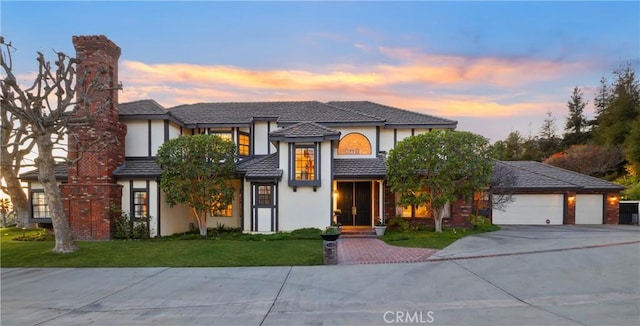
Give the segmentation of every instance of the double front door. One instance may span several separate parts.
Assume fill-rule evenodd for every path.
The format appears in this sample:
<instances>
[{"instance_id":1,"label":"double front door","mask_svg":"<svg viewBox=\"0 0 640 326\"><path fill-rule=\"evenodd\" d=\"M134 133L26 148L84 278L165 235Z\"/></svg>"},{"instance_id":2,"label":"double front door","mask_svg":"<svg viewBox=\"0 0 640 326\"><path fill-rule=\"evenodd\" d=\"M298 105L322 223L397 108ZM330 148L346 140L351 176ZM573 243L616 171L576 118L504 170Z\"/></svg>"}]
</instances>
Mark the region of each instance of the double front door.
<instances>
[{"instance_id":1,"label":"double front door","mask_svg":"<svg viewBox=\"0 0 640 326\"><path fill-rule=\"evenodd\" d=\"M338 222L345 226L371 226L372 222L372 216L371 212L372 202L372 182L337 182L338 197L337 200L337 207L335 207L341 211Z\"/></svg>"}]
</instances>

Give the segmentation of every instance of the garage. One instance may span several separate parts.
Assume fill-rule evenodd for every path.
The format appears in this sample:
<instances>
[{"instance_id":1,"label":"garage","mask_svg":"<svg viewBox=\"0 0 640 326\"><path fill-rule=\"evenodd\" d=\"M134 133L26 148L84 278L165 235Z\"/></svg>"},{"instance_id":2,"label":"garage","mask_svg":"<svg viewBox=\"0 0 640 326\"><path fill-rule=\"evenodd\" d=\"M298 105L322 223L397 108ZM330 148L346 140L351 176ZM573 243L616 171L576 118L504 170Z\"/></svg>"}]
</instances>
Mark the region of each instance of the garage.
<instances>
[{"instance_id":1,"label":"garage","mask_svg":"<svg viewBox=\"0 0 640 326\"><path fill-rule=\"evenodd\" d=\"M512 196L513 202L509 203L501 210L494 209L492 219L493 224L514 224L543 225L547 224L554 225L559 225L563 224L564 208L564 194L518 194Z\"/></svg>"},{"instance_id":2,"label":"garage","mask_svg":"<svg viewBox=\"0 0 640 326\"><path fill-rule=\"evenodd\" d=\"M575 224L603 224L604 205L603 196L602 194L577 194L576 201Z\"/></svg>"}]
</instances>

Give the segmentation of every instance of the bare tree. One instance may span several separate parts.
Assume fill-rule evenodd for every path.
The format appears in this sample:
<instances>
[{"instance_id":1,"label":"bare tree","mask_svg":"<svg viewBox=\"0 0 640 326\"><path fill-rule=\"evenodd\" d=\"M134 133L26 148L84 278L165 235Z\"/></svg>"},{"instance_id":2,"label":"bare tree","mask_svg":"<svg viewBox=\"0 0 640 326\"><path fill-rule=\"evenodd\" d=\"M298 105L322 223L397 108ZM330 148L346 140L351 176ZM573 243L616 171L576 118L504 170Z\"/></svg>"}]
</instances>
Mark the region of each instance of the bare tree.
<instances>
[{"instance_id":1,"label":"bare tree","mask_svg":"<svg viewBox=\"0 0 640 326\"><path fill-rule=\"evenodd\" d=\"M42 184L47 201L55 237L55 246L52 250L57 253L66 253L76 251L77 247L74 242L68 220L63 207L61 192L54 175L54 168L56 161L54 150L64 139L70 129L92 128L92 117L96 116L97 112L111 106L111 99L104 93L120 86L112 84L106 67L95 67L96 71L85 71L81 74L76 74L76 66L80 61L61 52L56 52L57 59L52 65L40 51L37 57L38 70L33 84L27 88L19 84L13 72L12 54L16 49L0 37L0 43L3 47L0 53L0 64L6 76L0 83L0 99L3 117L10 114L28 131L19 145L24 147L35 146L38 154L34 164L38 170L38 180ZM71 151L67 156L74 160L82 159L82 152L97 150L112 143L116 139L107 133L99 135L91 139L80 139L73 133L68 135ZM96 103L98 96L101 100Z\"/></svg>"},{"instance_id":2,"label":"bare tree","mask_svg":"<svg viewBox=\"0 0 640 326\"><path fill-rule=\"evenodd\" d=\"M503 210L505 205L513 202L513 197L514 191L517 181L514 171L501 162L497 160L494 165L492 177L490 185L490 189L492 204L492 208L500 210Z\"/></svg>"},{"instance_id":3,"label":"bare tree","mask_svg":"<svg viewBox=\"0 0 640 326\"><path fill-rule=\"evenodd\" d=\"M20 123L15 116L5 109L4 104L0 109L0 178L2 181L0 187L2 191L10 196L13 208L16 213L19 227L30 227L33 225L29 221L28 203L26 195L22 187L19 177L20 172L25 166L25 158L33 149L35 143L27 140L28 131L25 125Z\"/></svg>"}]
</instances>

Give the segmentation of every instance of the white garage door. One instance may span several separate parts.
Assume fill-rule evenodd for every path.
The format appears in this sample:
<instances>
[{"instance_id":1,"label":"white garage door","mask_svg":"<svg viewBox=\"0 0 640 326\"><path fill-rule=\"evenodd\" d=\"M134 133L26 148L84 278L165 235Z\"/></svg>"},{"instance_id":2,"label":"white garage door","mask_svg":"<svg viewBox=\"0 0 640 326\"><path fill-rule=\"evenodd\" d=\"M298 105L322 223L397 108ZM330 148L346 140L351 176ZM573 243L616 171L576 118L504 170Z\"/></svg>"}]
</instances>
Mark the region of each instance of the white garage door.
<instances>
[{"instance_id":1,"label":"white garage door","mask_svg":"<svg viewBox=\"0 0 640 326\"><path fill-rule=\"evenodd\" d=\"M548 218L550 225L562 225L564 212L564 195L560 194L521 194L513 196L514 201L505 206L502 211L495 209L492 212L493 224L517 224L540 225L548 224L545 222Z\"/></svg>"},{"instance_id":2,"label":"white garage door","mask_svg":"<svg viewBox=\"0 0 640 326\"><path fill-rule=\"evenodd\" d=\"M575 224L603 224L603 194L577 194L576 201Z\"/></svg>"}]
</instances>

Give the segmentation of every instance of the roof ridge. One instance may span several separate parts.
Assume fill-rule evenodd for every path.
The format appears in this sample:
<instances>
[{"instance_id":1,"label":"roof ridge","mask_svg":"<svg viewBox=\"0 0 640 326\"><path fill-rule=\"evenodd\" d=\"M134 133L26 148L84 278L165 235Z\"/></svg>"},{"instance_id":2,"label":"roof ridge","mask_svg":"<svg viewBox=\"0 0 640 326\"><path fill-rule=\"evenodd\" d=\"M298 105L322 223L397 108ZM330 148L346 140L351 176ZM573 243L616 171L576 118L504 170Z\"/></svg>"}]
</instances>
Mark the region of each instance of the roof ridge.
<instances>
[{"instance_id":1,"label":"roof ridge","mask_svg":"<svg viewBox=\"0 0 640 326\"><path fill-rule=\"evenodd\" d=\"M532 170L532 169L514 164L509 164L509 162L518 162L535 163L550 169L561 170L561 172L566 173L583 178L588 178L594 181L604 182L611 185L621 186L609 181L594 177L574 171L569 170L551 165L544 163L536 161L501 161L503 162L507 162L508 165L531 173L549 178L558 181L570 184L580 188L585 188L584 186L571 181L572 180L561 179L557 177Z\"/></svg>"},{"instance_id":2,"label":"roof ridge","mask_svg":"<svg viewBox=\"0 0 640 326\"><path fill-rule=\"evenodd\" d=\"M515 164L509 164L512 162L518 162L537 163L542 164L542 163L535 161L501 161L514 168L516 168L537 175L551 179L555 180L556 181L565 182L574 185L574 186L582 188L583 187L572 182L564 180L537 172L531 169Z\"/></svg>"},{"instance_id":3,"label":"roof ridge","mask_svg":"<svg viewBox=\"0 0 640 326\"><path fill-rule=\"evenodd\" d=\"M376 105L390 109L396 110L412 114L416 114L431 118L442 121L455 122L457 121L453 120L452 120L429 114L420 112L392 106L375 102L373 102L369 100L363 100L361 101L333 101L334 103L338 103L342 102L347 103L366 103L374 105ZM382 119L385 120L386 122L386 119Z\"/></svg>"},{"instance_id":4,"label":"roof ridge","mask_svg":"<svg viewBox=\"0 0 640 326\"><path fill-rule=\"evenodd\" d=\"M555 166L542 162L537 162L540 164L547 167L564 171L564 172L584 178L593 179L591 180L596 180L614 185L619 185L613 182L599 178L595 177L585 174L570 170Z\"/></svg>"},{"instance_id":5,"label":"roof ridge","mask_svg":"<svg viewBox=\"0 0 640 326\"><path fill-rule=\"evenodd\" d=\"M332 103L338 103L342 101L331 101L330 102L322 103L324 104L338 109L352 113L358 114L364 116L380 120L386 122L387 119L377 116L347 108L331 104ZM364 101L343 101L344 102L354 102L352 103L359 102L367 102L372 103L374 102Z\"/></svg>"}]
</instances>

